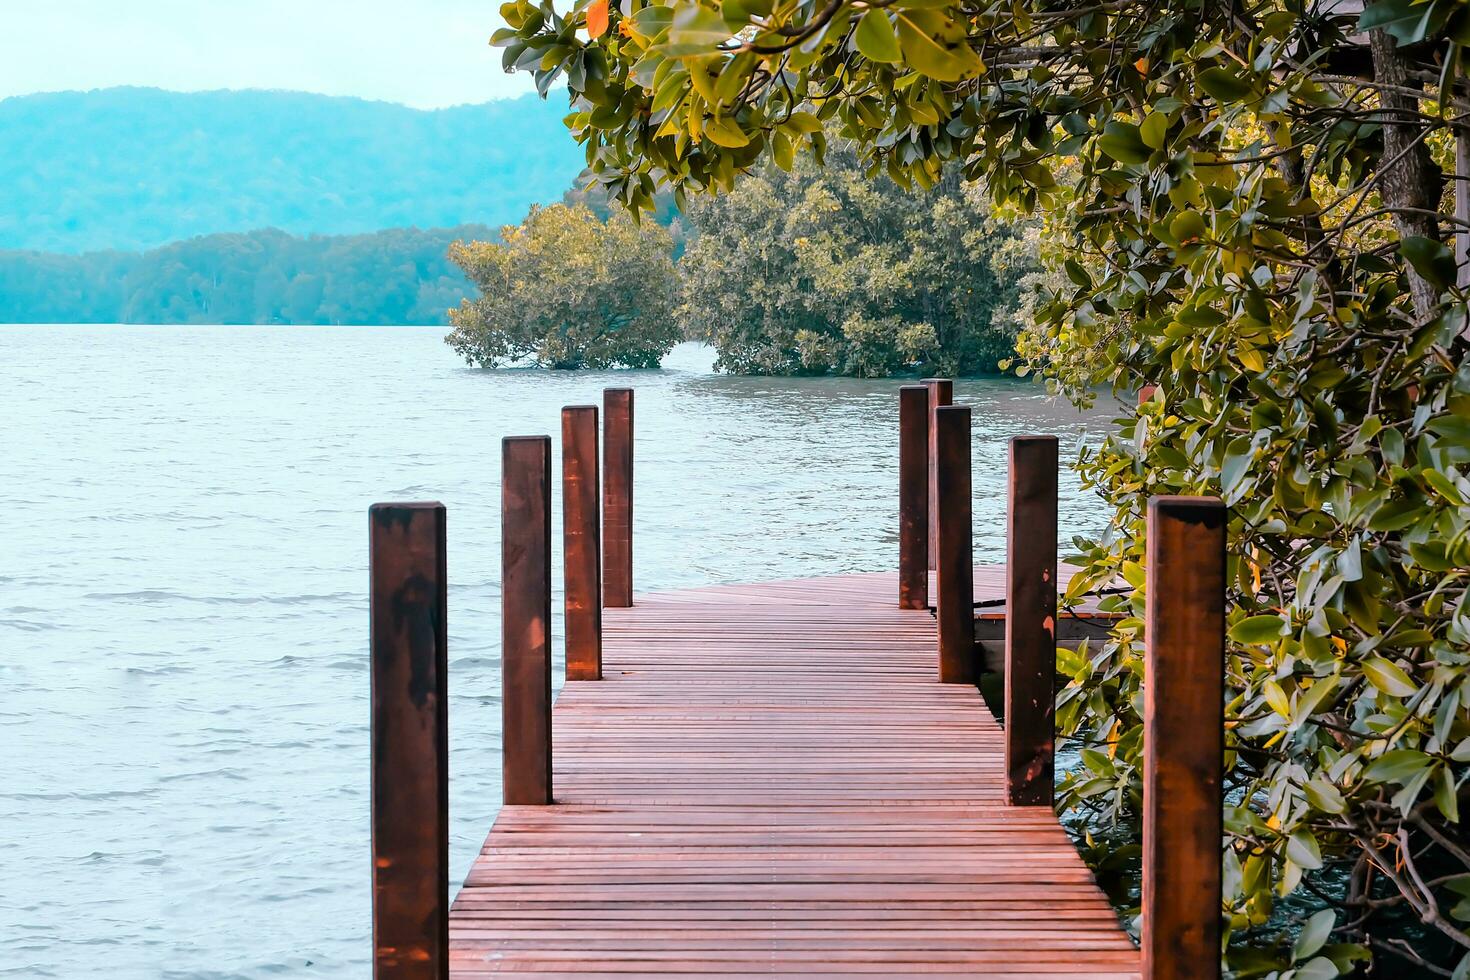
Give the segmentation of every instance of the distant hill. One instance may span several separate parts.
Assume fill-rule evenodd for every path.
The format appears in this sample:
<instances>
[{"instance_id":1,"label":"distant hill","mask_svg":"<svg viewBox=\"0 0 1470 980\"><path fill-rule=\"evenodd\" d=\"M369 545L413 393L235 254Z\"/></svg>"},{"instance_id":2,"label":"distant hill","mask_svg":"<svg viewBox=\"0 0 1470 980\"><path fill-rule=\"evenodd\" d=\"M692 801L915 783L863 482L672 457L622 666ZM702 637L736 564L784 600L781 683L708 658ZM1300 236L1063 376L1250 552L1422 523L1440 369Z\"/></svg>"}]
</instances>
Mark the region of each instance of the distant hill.
<instances>
[{"instance_id":1,"label":"distant hill","mask_svg":"<svg viewBox=\"0 0 1470 980\"><path fill-rule=\"evenodd\" d=\"M167 92L155 89L119 88L0 99L0 248L72 253L112 249L143 250L199 235L273 227L295 234L344 234L398 227L449 227L469 223L495 226L521 220L531 202L556 202L583 166L582 154L560 122L566 108L533 96L433 111L355 99L276 91Z\"/></svg>"},{"instance_id":2,"label":"distant hill","mask_svg":"<svg viewBox=\"0 0 1470 980\"><path fill-rule=\"evenodd\" d=\"M494 239L499 231L480 224L441 229L393 229L362 235L296 237L275 229L197 237L143 253L110 251L78 255L0 250L0 322L47 323L184 323L407 324L444 324L447 310L475 290L447 256L448 244L457 239Z\"/></svg>"}]
</instances>

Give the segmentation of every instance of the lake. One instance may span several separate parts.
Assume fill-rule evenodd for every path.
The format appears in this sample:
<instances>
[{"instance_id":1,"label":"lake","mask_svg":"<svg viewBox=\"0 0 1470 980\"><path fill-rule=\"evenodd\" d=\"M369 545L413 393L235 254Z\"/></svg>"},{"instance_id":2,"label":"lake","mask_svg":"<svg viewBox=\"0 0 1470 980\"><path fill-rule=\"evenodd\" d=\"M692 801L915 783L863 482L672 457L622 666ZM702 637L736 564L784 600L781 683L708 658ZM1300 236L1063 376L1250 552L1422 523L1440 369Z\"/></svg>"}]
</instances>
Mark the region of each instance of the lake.
<instances>
[{"instance_id":1,"label":"lake","mask_svg":"<svg viewBox=\"0 0 1470 980\"><path fill-rule=\"evenodd\" d=\"M366 977L369 958L367 506L376 501L437 498L448 506L452 881L461 879L499 807L499 441L504 435L558 433L560 405L599 402L603 386L632 385L636 391L635 588L642 589L886 569L896 566L897 380L741 378L711 374L708 349L683 344L658 371L585 373L468 370L442 342L443 328L0 326L0 377L5 445L0 457L0 557L0 827L0 931L6 938L0 977ZM976 558L997 561L1004 553L1006 439L1019 433L1056 433L1067 459L1079 439L1104 432L1107 413L1081 414L1021 380L959 381L955 399L973 406ZM1105 509L1062 473L1061 537L1100 528Z\"/></svg>"}]
</instances>

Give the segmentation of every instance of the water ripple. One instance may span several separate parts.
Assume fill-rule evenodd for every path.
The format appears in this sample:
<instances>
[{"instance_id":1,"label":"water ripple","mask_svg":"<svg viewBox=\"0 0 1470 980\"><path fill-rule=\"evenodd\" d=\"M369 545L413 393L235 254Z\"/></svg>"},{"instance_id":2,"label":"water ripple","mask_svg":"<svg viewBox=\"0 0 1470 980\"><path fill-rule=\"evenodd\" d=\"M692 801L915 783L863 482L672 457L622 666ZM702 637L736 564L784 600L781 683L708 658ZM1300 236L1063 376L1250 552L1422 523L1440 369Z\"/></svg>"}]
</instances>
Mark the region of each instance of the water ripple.
<instances>
[{"instance_id":1,"label":"water ripple","mask_svg":"<svg viewBox=\"0 0 1470 980\"><path fill-rule=\"evenodd\" d=\"M8 769L0 797L0 919L7 939L0 977L221 978L300 976L355 980L368 974L370 908L368 854L367 507L376 500L442 499L449 510L452 875L464 875L499 801L498 441L503 435L558 431L561 404L598 402L603 386L632 384L638 389L637 570L640 589L892 567L896 440L894 382L713 377L708 352L683 346L661 371L564 373L465 370L434 329L199 327L0 327L0 391L26 393L6 401L7 451L0 455L0 504L26 519L7 524L0 631L0 710ZM1026 382L959 382L955 395L975 407L976 550L986 559L1001 554L1006 438L1023 432L1054 431L1066 446L1099 421L1042 399ZM1101 512L1064 485L1063 536L1094 527Z\"/></svg>"}]
</instances>

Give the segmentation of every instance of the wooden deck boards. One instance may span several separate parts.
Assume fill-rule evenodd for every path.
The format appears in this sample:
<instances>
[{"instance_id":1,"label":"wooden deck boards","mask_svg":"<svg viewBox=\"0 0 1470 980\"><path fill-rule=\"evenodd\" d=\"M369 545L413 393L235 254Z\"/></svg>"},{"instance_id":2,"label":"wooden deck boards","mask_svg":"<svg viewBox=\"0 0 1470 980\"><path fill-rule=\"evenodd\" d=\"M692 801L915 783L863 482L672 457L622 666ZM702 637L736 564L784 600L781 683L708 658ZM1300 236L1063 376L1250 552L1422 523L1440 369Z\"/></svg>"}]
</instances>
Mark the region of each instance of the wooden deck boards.
<instances>
[{"instance_id":1,"label":"wooden deck boards","mask_svg":"<svg viewBox=\"0 0 1470 980\"><path fill-rule=\"evenodd\" d=\"M503 808L450 913L452 974L461 980L502 975L957 975L983 977L1137 977L1139 956L1049 809L1009 807L1003 803L1002 733L972 686L937 684L934 621L928 613L896 608L896 575L883 573L644 595L633 608L605 610L604 680L567 683L554 709L555 806ZM994 596L999 579L977 570L977 594Z\"/></svg>"}]
</instances>

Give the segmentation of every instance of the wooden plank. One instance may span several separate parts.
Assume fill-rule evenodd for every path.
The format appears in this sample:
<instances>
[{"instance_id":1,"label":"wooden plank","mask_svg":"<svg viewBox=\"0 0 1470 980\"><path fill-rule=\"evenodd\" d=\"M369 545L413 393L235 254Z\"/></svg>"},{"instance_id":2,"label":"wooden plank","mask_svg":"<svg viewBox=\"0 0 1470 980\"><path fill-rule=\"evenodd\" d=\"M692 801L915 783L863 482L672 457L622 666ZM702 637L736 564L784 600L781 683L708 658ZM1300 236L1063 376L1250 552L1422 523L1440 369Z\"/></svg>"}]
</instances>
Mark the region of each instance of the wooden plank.
<instances>
[{"instance_id":1,"label":"wooden plank","mask_svg":"<svg viewBox=\"0 0 1470 980\"><path fill-rule=\"evenodd\" d=\"M972 489L971 470L971 414L969 406L939 406L934 412L937 497L937 556L936 563L938 640L938 679L944 683L974 684L978 677L978 661L974 643Z\"/></svg>"},{"instance_id":2,"label":"wooden plank","mask_svg":"<svg viewBox=\"0 0 1470 980\"><path fill-rule=\"evenodd\" d=\"M446 511L440 503L375 504L370 510L370 588L371 778L373 976L378 980L445 980L449 972L448 892L448 799Z\"/></svg>"},{"instance_id":3,"label":"wooden plank","mask_svg":"<svg viewBox=\"0 0 1470 980\"><path fill-rule=\"evenodd\" d=\"M1007 509L1007 613L1005 621L1005 692L1007 800L1018 805L1052 805L1054 789L1054 726L1057 632L1058 442L1053 436L1024 436L1010 439Z\"/></svg>"},{"instance_id":4,"label":"wooden plank","mask_svg":"<svg viewBox=\"0 0 1470 980\"><path fill-rule=\"evenodd\" d=\"M929 489L929 390L924 385L900 387L899 518L899 607L906 609L921 609L928 607Z\"/></svg>"},{"instance_id":5,"label":"wooden plank","mask_svg":"<svg viewBox=\"0 0 1470 980\"><path fill-rule=\"evenodd\" d=\"M928 568L933 571L937 566L938 555L937 426L935 413L939 407L947 406L953 403L953 383L952 379L929 378L921 380L928 393L928 422L927 426L928 448L928 530L929 534L928 555Z\"/></svg>"},{"instance_id":6,"label":"wooden plank","mask_svg":"<svg viewBox=\"0 0 1470 980\"><path fill-rule=\"evenodd\" d=\"M502 740L504 801L513 804L550 804L553 794L551 656L551 453L549 436L504 438L502 460Z\"/></svg>"},{"instance_id":7,"label":"wooden plank","mask_svg":"<svg viewBox=\"0 0 1470 980\"><path fill-rule=\"evenodd\" d=\"M1152 980L1207 980L1220 977L1220 935L1222 908L1224 669L1226 563L1225 558L1226 510L1219 498L1157 496L1149 501L1147 520L1144 722L1144 839L1141 930L1144 975Z\"/></svg>"},{"instance_id":8,"label":"wooden plank","mask_svg":"<svg viewBox=\"0 0 1470 980\"><path fill-rule=\"evenodd\" d=\"M601 680L602 634L600 481L598 459L598 410L596 406L569 406L562 409L562 448L565 658L566 680Z\"/></svg>"},{"instance_id":9,"label":"wooden plank","mask_svg":"<svg viewBox=\"0 0 1470 980\"><path fill-rule=\"evenodd\" d=\"M556 805L503 807L451 911L451 971L459 980L530 973L540 976L911 976L1137 978L1139 956L1049 808L1005 804L1004 734L972 687L935 683L936 620L928 611L896 608L897 574L883 573L639 595L633 608L604 610L604 681L566 686L555 706ZM974 575L998 597L1003 577L991 568Z\"/></svg>"},{"instance_id":10,"label":"wooden plank","mask_svg":"<svg viewBox=\"0 0 1470 980\"><path fill-rule=\"evenodd\" d=\"M633 601L633 559L632 554L634 393L632 388L609 388L604 390L603 507L603 533L604 563L603 600L606 607L629 607Z\"/></svg>"}]
</instances>

